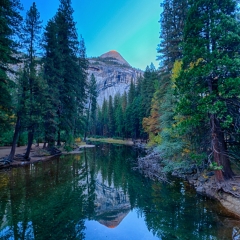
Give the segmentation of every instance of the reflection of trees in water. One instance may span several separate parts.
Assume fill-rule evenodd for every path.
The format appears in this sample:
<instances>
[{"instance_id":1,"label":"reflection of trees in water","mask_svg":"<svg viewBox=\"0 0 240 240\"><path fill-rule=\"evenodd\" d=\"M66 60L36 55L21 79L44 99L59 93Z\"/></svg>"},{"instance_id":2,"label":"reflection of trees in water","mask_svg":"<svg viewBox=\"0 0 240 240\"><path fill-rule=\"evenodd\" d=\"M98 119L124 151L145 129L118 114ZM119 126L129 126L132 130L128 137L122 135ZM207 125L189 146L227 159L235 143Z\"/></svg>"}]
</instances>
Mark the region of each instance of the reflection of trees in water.
<instances>
[{"instance_id":1,"label":"reflection of trees in water","mask_svg":"<svg viewBox=\"0 0 240 240\"><path fill-rule=\"evenodd\" d=\"M185 191L186 187L183 183L176 183L169 185L153 182L145 178L138 173L131 170L134 165L134 160L138 153L125 146L115 146L106 144L96 148L86 150L82 155L68 156L61 159L44 162L12 170L0 175L0 238L28 239L84 239L84 219L95 220L109 227L117 226L128 213L130 209L137 208L140 215L144 217L148 229L163 239L208 239L212 236L221 239L222 227L218 226L219 222L216 215L202 197L197 197L189 190ZM232 228L228 228L224 235L230 234Z\"/></svg>"},{"instance_id":2,"label":"reflection of trees in water","mask_svg":"<svg viewBox=\"0 0 240 240\"><path fill-rule=\"evenodd\" d=\"M222 238L223 229L219 218L213 210L212 205L218 204L214 201L210 201L206 202L204 198L200 196L196 196L195 192L190 189L188 185L177 181L172 185L153 182L137 173L131 170L134 161L131 161L136 158L136 152L131 151L131 156L126 147L113 147L109 145L97 153L98 161L96 164L97 170L101 172L105 182L108 181L109 186L113 185L116 189L120 188L124 190L129 197L131 208L137 207L140 215L144 216L148 229L152 231L154 234L163 239L209 239L211 236L220 239ZM224 230L224 236L231 237L231 227Z\"/></svg>"},{"instance_id":3,"label":"reflection of trees in water","mask_svg":"<svg viewBox=\"0 0 240 240\"><path fill-rule=\"evenodd\" d=\"M64 161L59 160L55 161L39 163L37 167L30 165L23 168L14 169L6 176L9 180L8 191L5 196L10 203L10 206L2 212L6 217L0 237L6 237L8 235L17 239L76 239L74 238L82 239L84 236L83 232L84 228L84 215L87 215L84 211L87 200L84 194L85 184L85 173L83 163L72 160Z\"/></svg>"},{"instance_id":4,"label":"reflection of trees in water","mask_svg":"<svg viewBox=\"0 0 240 240\"><path fill-rule=\"evenodd\" d=\"M173 185L157 183L149 183L149 187L146 187L146 183L144 183L145 187L138 188L146 190L138 194L136 201L136 205L139 209L139 214L144 216L147 227L156 235L163 240L174 239L231 239L232 227L223 229L224 224L214 211L211 205L219 205L216 201L206 200L205 198L198 195L198 197L192 189L186 189L190 187L179 181L174 183Z\"/></svg>"}]
</instances>

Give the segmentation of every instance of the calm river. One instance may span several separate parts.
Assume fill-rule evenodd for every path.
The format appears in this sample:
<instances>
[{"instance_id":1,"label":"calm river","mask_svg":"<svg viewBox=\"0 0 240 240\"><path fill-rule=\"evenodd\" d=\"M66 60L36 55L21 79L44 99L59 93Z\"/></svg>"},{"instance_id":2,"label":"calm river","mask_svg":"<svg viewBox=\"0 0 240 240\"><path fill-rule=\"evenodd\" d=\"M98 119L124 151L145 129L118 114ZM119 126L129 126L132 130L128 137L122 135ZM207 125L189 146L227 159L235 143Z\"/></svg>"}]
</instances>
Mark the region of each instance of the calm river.
<instances>
[{"instance_id":1,"label":"calm river","mask_svg":"<svg viewBox=\"0 0 240 240\"><path fill-rule=\"evenodd\" d=\"M130 239L137 240L160 239L168 240L175 239L207 239L231 239L232 226L239 225L238 221L227 216L216 202L197 195L186 183L176 180L172 185L154 182L147 179L137 172L132 170L138 155L138 151L126 146L99 145L94 148L88 149L80 154L66 156L45 162L41 162L24 167L0 172L0 239L41 239L45 240L76 239L104 239L117 240Z\"/></svg>"}]
</instances>

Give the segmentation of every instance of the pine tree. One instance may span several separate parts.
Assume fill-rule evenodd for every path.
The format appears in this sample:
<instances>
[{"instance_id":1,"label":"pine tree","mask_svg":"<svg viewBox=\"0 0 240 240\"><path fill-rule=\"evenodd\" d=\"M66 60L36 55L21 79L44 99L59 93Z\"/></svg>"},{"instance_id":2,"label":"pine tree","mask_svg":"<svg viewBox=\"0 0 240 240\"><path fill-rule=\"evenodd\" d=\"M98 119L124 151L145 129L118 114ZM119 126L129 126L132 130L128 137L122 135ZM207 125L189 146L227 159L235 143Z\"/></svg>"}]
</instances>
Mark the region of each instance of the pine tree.
<instances>
[{"instance_id":1,"label":"pine tree","mask_svg":"<svg viewBox=\"0 0 240 240\"><path fill-rule=\"evenodd\" d=\"M170 72L173 67L174 61L182 59L182 51L181 44L183 40L183 34L184 26L187 14L188 8L187 0L164 0L162 4L163 10L160 21L161 27L160 38L161 42L158 46L158 54L159 52L158 60L160 60L160 67L164 69L164 72L169 74L168 77L170 77Z\"/></svg>"},{"instance_id":2,"label":"pine tree","mask_svg":"<svg viewBox=\"0 0 240 240\"><path fill-rule=\"evenodd\" d=\"M27 70L28 76L28 83L27 87L28 93L28 98L30 99L25 99L27 102L26 106L27 110L27 114L25 118L28 131L28 144L26 152L24 157L28 160L33 141L35 128L36 126L36 121L38 121L39 112L38 105L36 97L39 94L38 89L39 84L38 82L37 71L36 66L37 68L37 52L39 45L41 30L41 26L40 15L37 9L35 2L33 4L28 11L27 11L23 29L24 34L23 38L23 42L26 53L26 57L25 62Z\"/></svg>"},{"instance_id":3,"label":"pine tree","mask_svg":"<svg viewBox=\"0 0 240 240\"><path fill-rule=\"evenodd\" d=\"M151 64L150 67L148 65L144 73L143 79L141 84L142 90L141 88L142 102L142 110L143 108L144 117L146 117L150 116L151 106L151 102L155 91L156 83L158 80L158 74L153 64Z\"/></svg>"},{"instance_id":4,"label":"pine tree","mask_svg":"<svg viewBox=\"0 0 240 240\"><path fill-rule=\"evenodd\" d=\"M123 124L124 126L123 120L124 122L123 116L122 103L121 105L122 98L118 92L114 97L114 116L115 128L115 132L116 136L121 137L125 136L124 135L124 131Z\"/></svg>"},{"instance_id":5,"label":"pine tree","mask_svg":"<svg viewBox=\"0 0 240 240\"><path fill-rule=\"evenodd\" d=\"M91 99L92 97L91 103L90 120L90 127L92 134L95 134L96 130L96 118L97 102L98 93L97 90L97 85L96 80L94 76L94 74L92 78L91 77L90 87Z\"/></svg>"},{"instance_id":6,"label":"pine tree","mask_svg":"<svg viewBox=\"0 0 240 240\"><path fill-rule=\"evenodd\" d=\"M129 104L133 103L135 96L135 86L133 82L133 80L131 80L130 87L128 93L128 104Z\"/></svg>"},{"instance_id":7,"label":"pine tree","mask_svg":"<svg viewBox=\"0 0 240 240\"><path fill-rule=\"evenodd\" d=\"M167 111L172 111L172 113L167 116L171 117L167 120L165 117L166 122L172 122L173 115L173 111L175 102L173 101L169 101L169 97L173 92L172 76L172 72L175 62L181 60L183 56L182 49L183 35L185 23L187 15L188 7L188 0L164 0L162 5L163 9L161 16L160 23L161 27L160 38L160 43L158 46L158 54L159 52L158 60L160 60L159 82L159 86L155 94L159 97L157 97L159 104L159 111L160 117L166 113L164 109L168 106ZM159 120L160 124L165 124L162 119ZM160 131L165 127L160 125Z\"/></svg>"},{"instance_id":8,"label":"pine tree","mask_svg":"<svg viewBox=\"0 0 240 240\"><path fill-rule=\"evenodd\" d=\"M152 104L156 106L155 101L159 101L156 109L160 109L158 112L154 112L152 107L152 116L159 114L159 132L157 137L157 141L160 141L158 148L165 160L173 161L174 160L182 161L183 154L186 161L186 156L182 152L184 145L181 138L178 138L177 130L175 128L177 122L175 118L178 113L175 112L177 102L174 93L176 74L178 74L181 68L181 60L183 56L182 47L184 28L188 10L188 0L173 0L167 1L167 0L162 3L163 10L160 21L161 26L160 39L160 43L158 46L158 52L159 54L158 59L160 60L159 79L157 90L154 94L155 98ZM156 128L156 123L152 117L148 119L154 123L148 127L150 131L153 125L153 132Z\"/></svg>"},{"instance_id":9,"label":"pine tree","mask_svg":"<svg viewBox=\"0 0 240 240\"><path fill-rule=\"evenodd\" d=\"M103 122L102 118L103 120L101 108L98 104L97 106L97 112L96 127L96 135L104 136L103 135Z\"/></svg>"},{"instance_id":10,"label":"pine tree","mask_svg":"<svg viewBox=\"0 0 240 240\"><path fill-rule=\"evenodd\" d=\"M123 112L125 113L128 102L127 101L127 95L126 91L125 91L122 97L121 101Z\"/></svg>"},{"instance_id":11,"label":"pine tree","mask_svg":"<svg viewBox=\"0 0 240 240\"><path fill-rule=\"evenodd\" d=\"M1 51L0 56L0 114L0 136L4 132L11 127L10 124L11 122L9 117L13 114L13 107L14 105L12 101L11 90L14 86L14 82L11 80L7 74L8 71L12 71L9 68L9 64L16 64L18 61L17 57L18 57L17 53L19 45L18 40L20 32L20 28L22 20L22 18L19 12L22 8L20 4L19 0L6 0L0 2L0 47Z\"/></svg>"},{"instance_id":12,"label":"pine tree","mask_svg":"<svg viewBox=\"0 0 240 240\"><path fill-rule=\"evenodd\" d=\"M104 97L104 99L101 111L101 117L102 127L101 131L102 129L101 134L103 136L108 136L109 131L108 124L108 103L106 99Z\"/></svg>"},{"instance_id":13,"label":"pine tree","mask_svg":"<svg viewBox=\"0 0 240 240\"><path fill-rule=\"evenodd\" d=\"M161 128L159 132L160 142L158 149L161 153L163 157L166 164L165 169L173 170L171 168L183 163L186 167L189 167L189 158L190 149L189 142L190 142L189 138L184 135L179 134L178 130L178 126L182 121L182 116L176 111L177 99L174 93L176 87L175 83L176 79L179 75L181 70L182 62L177 60L174 65L172 70L171 81L169 84L163 97L160 94L160 90L155 93L156 96L161 97L161 105L159 105L160 111L159 121L159 125ZM196 159L191 159L192 162ZM193 131L190 128L189 131ZM174 165L171 167L169 166Z\"/></svg>"},{"instance_id":14,"label":"pine tree","mask_svg":"<svg viewBox=\"0 0 240 240\"><path fill-rule=\"evenodd\" d=\"M54 20L57 26L57 30L58 46L61 51L61 61L62 73L61 75L63 82L62 88L60 90L60 115L60 130L64 131L66 140L68 142L72 144L73 138L76 134L77 130L77 123L79 123L83 114L83 108L86 97L85 91L86 87L87 75L87 62L85 58L85 47L82 40L80 43L80 49L75 24L73 20L73 9L71 5L71 0L60 0L60 5L57 13ZM59 130L58 139L58 143L60 143L60 132ZM80 50L79 58L77 57Z\"/></svg>"},{"instance_id":15,"label":"pine tree","mask_svg":"<svg viewBox=\"0 0 240 240\"><path fill-rule=\"evenodd\" d=\"M44 36L44 41L43 45L44 49L43 63L44 73L44 78L46 79L48 87L48 92L46 100L47 100L46 106L46 110L44 118L45 126L45 142L47 142L50 147L54 146L59 128L59 117L61 109L60 100L60 90L63 86L62 73L63 72L62 68L61 51L59 48L57 34L57 26L54 20L49 20L45 29Z\"/></svg>"},{"instance_id":16,"label":"pine tree","mask_svg":"<svg viewBox=\"0 0 240 240\"><path fill-rule=\"evenodd\" d=\"M97 102L97 95L98 97L97 89L96 80L93 74L92 73L90 80L88 91L88 102L87 117L87 121L86 126L85 135L84 139L86 140L86 137L87 133L90 129L95 133L96 116Z\"/></svg>"},{"instance_id":17,"label":"pine tree","mask_svg":"<svg viewBox=\"0 0 240 240\"><path fill-rule=\"evenodd\" d=\"M109 137L110 137L114 136L115 130L115 124L113 105L112 97L110 94L108 104L108 121Z\"/></svg>"},{"instance_id":18,"label":"pine tree","mask_svg":"<svg viewBox=\"0 0 240 240\"><path fill-rule=\"evenodd\" d=\"M17 87L16 89L15 96L15 103L16 109L15 107L16 120L13 138L11 149L10 153L7 159L8 162L12 162L14 158L15 154L16 146L17 142L20 137L21 129L23 129L23 125L21 128L22 122L21 124L22 119L23 118L21 117L26 115L26 111L25 102L27 92L26 91L26 87L28 83L27 81L28 77L26 69L25 68L22 70L17 74L17 78L15 79Z\"/></svg>"},{"instance_id":19,"label":"pine tree","mask_svg":"<svg viewBox=\"0 0 240 240\"><path fill-rule=\"evenodd\" d=\"M240 90L239 65L239 54L240 40L239 23L236 19L236 1L229 0L219 1L212 1L202 0L197 1L189 0L189 12L185 27L183 50L184 48L183 69L179 77L176 81L179 99L178 110L185 118L184 124L194 126L198 129L205 126L208 122L209 135L205 138L211 138L211 153L209 153L209 159L213 158L216 174L218 180L223 180L223 177L228 178L232 177L233 173L231 169L229 157L229 149L231 146L229 139L238 139L238 121L237 112L239 108L239 94Z\"/></svg>"},{"instance_id":20,"label":"pine tree","mask_svg":"<svg viewBox=\"0 0 240 240\"><path fill-rule=\"evenodd\" d=\"M116 109L115 112L115 119L116 127L115 131L117 136L124 137L125 134L124 125L123 111L121 105L119 104Z\"/></svg>"},{"instance_id":21,"label":"pine tree","mask_svg":"<svg viewBox=\"0 0 240 240\"><path fill-rule=\"evenodd\" d=\"M75 123L75 130L74 132L75 136L78 136L84 132L84 118L83 116L85 104L87 100L87 96L88 98L90 93L91 96L91 102L90 121L94 120L93 119L93 116L96 110L96 104L97 92L96 80L94 79L90 79L90 87L87 81L88 77L87 68L88 70L88 62L86 54L86 51L84 39L80 35L80 40L78 48L77 56L78 60L79 74L78 80L76 83L76 99L77 111Z\"/></svg>"}]
</instances>

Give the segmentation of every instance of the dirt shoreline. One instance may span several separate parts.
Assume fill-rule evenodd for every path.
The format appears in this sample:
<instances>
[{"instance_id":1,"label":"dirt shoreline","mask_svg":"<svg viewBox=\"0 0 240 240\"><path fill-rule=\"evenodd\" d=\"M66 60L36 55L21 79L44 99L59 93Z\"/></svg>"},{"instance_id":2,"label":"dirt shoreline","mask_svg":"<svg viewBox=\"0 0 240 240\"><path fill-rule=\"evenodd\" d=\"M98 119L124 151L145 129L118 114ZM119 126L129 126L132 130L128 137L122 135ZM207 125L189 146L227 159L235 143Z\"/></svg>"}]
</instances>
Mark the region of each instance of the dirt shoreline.
<instances>
[{"instance_id":1,"label":"dirt shoreline","mask_svg":"<svg viewBox=\"0 0 240 240\"><path fill-rule=\"evenodd\" d=\"M30 164L42 161L47 161L53 158L57 157L61 155L72 154L76 154L81 153L81 149L93 147L95 147L95 145L84 144L79 146L79 150L75 150L70 152L62 152L61 154L51 155L38 155L37 153L42 150L43 144L38 145L40 146L33 145L30 154L30 161L18 161L14 160L12 163L0 166L0 170L3 169L15 167L19 167ZM0 159L8 156L10 152L11 148L12 147L0 147ZM19 154L21 155L25 154L27 146L23 146L19 147L16 147L16 150L15 155Z\"/></svg>"},{"instance_id":2,"label":"dirt shoreline","mask_svg":"<svg viewBox=\"0 0 240 240\"><path fill-rule=\"evenodd\" d=\"M38 145L40 146L32 145L32 149L30 153L30 161L20 161L14 160L12 163L0 166L0 170L3 169L14 167L18 167L30 164L41 161L47 161L58 156L62 155L73 154L77 154L82 152L81 150L85 148L89 148L94 147L96 146L92 144L82 144L81 142L79 146L78 144L78 148L79 149L68 152L62 151L62 153L61 154L53 155L45 155L37 154L35 153L41 151L41 150L43 146L43 142ZM127 145L132 146L134 145L133 141L129 140L130 139L124 140L119 140L110 138L98 139L92 138L87 139L91 142L93 141L105 143L110 143L123 144ZM6 157L10 154L11 148L10 146L3 146L5 147L0 147L0 159ZM20 147L16 147L15 154L16 155L24 155L26 151L27 146L22 146Z\"/></svg>"}]
</instances>

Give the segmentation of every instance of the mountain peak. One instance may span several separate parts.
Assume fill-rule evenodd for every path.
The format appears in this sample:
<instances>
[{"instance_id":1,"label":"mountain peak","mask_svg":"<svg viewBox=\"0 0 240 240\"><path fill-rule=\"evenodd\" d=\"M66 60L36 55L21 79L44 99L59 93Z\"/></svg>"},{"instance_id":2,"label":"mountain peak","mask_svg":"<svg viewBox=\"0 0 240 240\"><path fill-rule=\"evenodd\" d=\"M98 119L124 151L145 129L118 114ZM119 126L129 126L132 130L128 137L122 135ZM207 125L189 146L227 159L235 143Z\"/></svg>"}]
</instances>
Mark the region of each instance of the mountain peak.
<instances>
[{"instance_id":1,"label":"mountain peak","mask_svg":"<svg viewBox=\"0 0 240 240\"><path fill-rule=\"evenodd\" d=\"M130 66L130 64L122 57L120 53L119 54L116 50L112 50L108 52L101 55L100 58L112 58L117 60L117 62L121 63L119 64L124 64Z\"/></svg>"}]
</instances>

